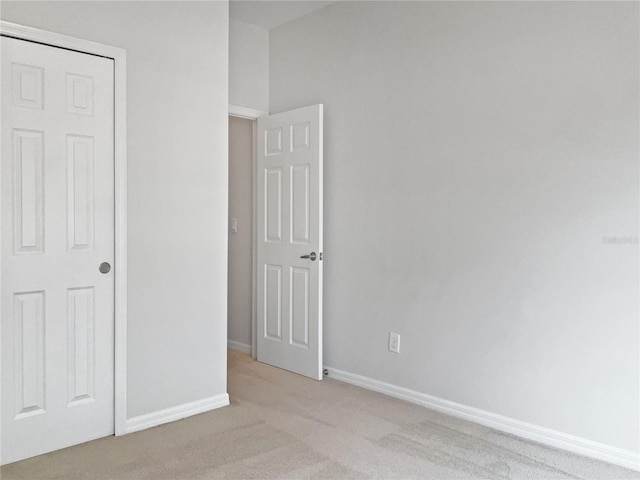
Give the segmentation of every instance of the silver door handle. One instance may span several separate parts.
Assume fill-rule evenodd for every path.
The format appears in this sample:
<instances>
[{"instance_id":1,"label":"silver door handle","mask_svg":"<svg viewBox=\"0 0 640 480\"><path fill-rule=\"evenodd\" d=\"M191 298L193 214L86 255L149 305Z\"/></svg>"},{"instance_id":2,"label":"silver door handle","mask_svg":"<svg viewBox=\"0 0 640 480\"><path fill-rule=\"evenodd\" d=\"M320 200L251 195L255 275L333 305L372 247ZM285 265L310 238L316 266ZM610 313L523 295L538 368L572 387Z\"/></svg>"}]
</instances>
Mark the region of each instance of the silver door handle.
<instances>
[{"instance_id":1,"label":"silver door handle","mask_svg":"<svg viewBox=\"0 0 640 480\"><path fill-rule=\"evenodd\" d=\"M311 252L311 254L301 256L300 258L305 259L309 259L313 261L317 260L316 259L316 254L315 252Z\"/></svg>"},{"instance_id":2,"label":"silver door handle","mask_svg":"<svg viewBox=\"0 0 640 480\"><path fill-rule=\"evenodd\" d=\"M111 269L111 267L109 263L107 262L103 262L99 267L99 271L103 274L104 274L108 273Z\"/></svg>"}]
</instances>

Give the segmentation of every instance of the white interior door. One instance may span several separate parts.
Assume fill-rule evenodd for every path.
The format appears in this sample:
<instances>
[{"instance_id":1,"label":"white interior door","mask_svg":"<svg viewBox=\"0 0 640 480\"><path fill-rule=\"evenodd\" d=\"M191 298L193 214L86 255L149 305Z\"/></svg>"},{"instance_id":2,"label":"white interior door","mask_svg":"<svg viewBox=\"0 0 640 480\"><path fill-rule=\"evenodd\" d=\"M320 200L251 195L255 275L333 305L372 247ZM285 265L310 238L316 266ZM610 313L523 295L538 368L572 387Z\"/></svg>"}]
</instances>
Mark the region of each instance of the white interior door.
<instances>
[{"instance_id":1,"label":"white interior door","mask_svg":"<svg viewBox=\"0 0 640 480\"><path fill-rule=\"evenodd\" d=\"M114 69L113 60L2 36L1 53L2 98L1 223L1 324L2 413L1 461L7 463L114 433L114 272L100 273L101 262L114 263Z\"/></svg>"},{"instance_id":2,"label":"white interior door","mask_svg":"<svg viewBox=\"0 0 640 480\"><path fill-rule=\"evenodd\" d=\"M259 361L320 380L322 376L322 335L323 163L323 105L314 106L258 118L257 191L258 207L257 242L257 357Z\"/></svg>"}]
</instances>

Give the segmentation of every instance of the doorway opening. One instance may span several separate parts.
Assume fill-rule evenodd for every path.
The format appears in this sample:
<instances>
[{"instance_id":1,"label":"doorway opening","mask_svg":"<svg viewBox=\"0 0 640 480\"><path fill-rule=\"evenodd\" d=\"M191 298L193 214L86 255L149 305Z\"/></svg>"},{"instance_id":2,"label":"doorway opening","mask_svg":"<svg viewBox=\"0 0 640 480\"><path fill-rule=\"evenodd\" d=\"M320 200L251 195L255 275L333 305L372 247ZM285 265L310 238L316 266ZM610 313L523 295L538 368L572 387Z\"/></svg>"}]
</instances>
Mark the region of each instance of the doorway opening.
<instances>
[{"instance_id":1,"label":"doorway opening","mask_svg":"<svg viewBox=\"0 0 640 480\"><path fill-rule=\"evenodd\" d=\"M318 104L269 115L253 115L231 114L229 122L229 167L228 348L248 353L261 362L320 380L322 376L322 337L323 139L323 104Z\"/></svg>"},{"instance_id":2,"label":"doorway opening","mask_svg":"<svg viewBox=\"0 0 640 480\"><path fill-rule=\"evenodd\" d=\"M253 239L255 230L254 201L254 178L255 134L256 122L255 118L229 114L229 199L228 252L228 348L255 356L254 307L254 262L255 256Z\"/></svg>"}]
</instances>

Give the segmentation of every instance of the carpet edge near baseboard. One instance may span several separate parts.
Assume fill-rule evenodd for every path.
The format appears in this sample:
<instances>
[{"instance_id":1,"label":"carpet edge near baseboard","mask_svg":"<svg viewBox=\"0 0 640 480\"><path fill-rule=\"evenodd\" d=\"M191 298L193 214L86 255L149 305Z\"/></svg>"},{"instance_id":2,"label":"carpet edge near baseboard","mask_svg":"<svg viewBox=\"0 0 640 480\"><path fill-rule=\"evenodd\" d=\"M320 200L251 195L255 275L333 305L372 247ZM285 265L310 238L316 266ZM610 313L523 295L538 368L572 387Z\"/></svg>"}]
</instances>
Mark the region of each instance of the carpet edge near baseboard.
<instances>
[{"instance_id":1,"label":"carpet edge near baseboard","mask_svg":"<svg viewBox=\"0 0 640 480\"><path fill-rule=\"evenodd\" d=\"M337 369L329 366L325 366L328 372L328 377L340 381L406 401L420 406L479 424L529 440L630 469L640 471L640 453L627 450L594 441L486 411L387 383L367 377Z\"/></svg>"}]
</instances>

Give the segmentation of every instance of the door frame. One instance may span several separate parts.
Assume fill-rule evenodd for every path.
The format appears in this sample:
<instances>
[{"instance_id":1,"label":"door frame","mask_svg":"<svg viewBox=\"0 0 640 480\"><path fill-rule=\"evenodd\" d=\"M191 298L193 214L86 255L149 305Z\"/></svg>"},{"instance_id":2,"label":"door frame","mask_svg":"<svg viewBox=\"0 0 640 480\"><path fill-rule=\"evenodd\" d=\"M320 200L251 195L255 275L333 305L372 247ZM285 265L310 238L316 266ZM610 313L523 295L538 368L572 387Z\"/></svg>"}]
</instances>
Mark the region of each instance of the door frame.
<instances>
[{"instance_id":1,"label":"door frame","mask_svg":"<svg viewBox=\"0 0 640 480\"><path fill-rule=\"evenodd\" d=\"M0 35L93 55L109 58L114 61L114 205L115 209L114 220L115 259L114 264L114 374L114 430L116 436L126 434L127 408L127 161L126 138L126 50L119 48L44 30L0 20ZM0 254L0 269L3 262Z\"/></svg>"},{"instance_id":2,"label":"door frame","mask_svg":"<svg viewBox=\"0 0 640 480\"><path fill-rule=\"evenodd\" d=\"M257 267L257 189L257 119L262 116L270 114L267 112L253 109L236 105L230 104L228 115L232 116L252 120L253 131L252 174L252 187L253 197L252 220L252 227L253 231L252 238L252 310L251 321L252 325L251 354L253 359L257 359L257 287L256 283L257 279L256 275Z\"/></svg>"}]
</instances>

